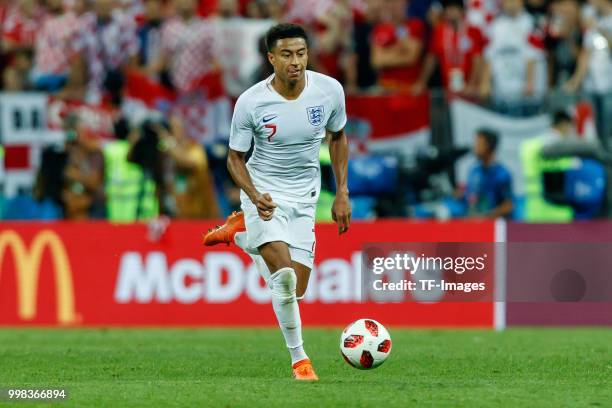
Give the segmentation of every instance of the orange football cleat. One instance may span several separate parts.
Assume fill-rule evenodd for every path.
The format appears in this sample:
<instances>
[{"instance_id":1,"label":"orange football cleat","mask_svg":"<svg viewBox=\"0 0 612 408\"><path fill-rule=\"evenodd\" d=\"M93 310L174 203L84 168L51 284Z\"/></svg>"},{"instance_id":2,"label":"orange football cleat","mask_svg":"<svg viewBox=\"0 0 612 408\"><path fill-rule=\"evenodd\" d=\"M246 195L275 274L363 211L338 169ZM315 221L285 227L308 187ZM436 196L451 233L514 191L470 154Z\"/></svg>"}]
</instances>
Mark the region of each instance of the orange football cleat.
<instances>
[{"instance_id":1,"label":"orange football cleat","mask_svg":"<svg viewBox=\"0 0 612 408\"><path fill-rule=\"evenodd\" d=\"M305 381L318 381L319 379L315 372L309 359L306 359L299 361L293 365L293 375L296 380Z\"/></svg>"},{"instance_id":2,"label":"orange football cleat","mask_svg":"<svg viewBox=\"0 0 612 408\"><path fill-rule=\"evenodd\" d=\"M214 229L208 231L203 238L203 242L205 246L213 246L222 243L229 244L234 242L234 237L237 232L241 232L246 230L244 219L244 214L241 212L233 212L226 220L225 224L218 226Z\"/></svg>"}]
</instances>

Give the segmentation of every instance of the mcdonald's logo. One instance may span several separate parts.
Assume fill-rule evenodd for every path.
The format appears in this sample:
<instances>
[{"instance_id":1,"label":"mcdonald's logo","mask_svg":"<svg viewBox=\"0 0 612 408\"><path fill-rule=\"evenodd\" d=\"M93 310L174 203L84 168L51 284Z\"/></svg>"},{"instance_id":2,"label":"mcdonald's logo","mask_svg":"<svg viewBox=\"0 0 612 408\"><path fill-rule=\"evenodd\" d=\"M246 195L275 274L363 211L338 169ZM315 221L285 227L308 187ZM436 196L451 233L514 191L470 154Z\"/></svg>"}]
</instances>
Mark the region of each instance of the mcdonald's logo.
<instances>
[{"instance_id":1,"label":"mcdonald's logo","mask_svg":"<svg viewBox=\"0 0 612 408\"><path fill-rule=\"evenodd\" d=\"M8 250L12 250L15 267L17 289L18 317L23 320L33 320L36 316L36 302L38 291L38 281L44 248L49 248L55 272L56 300L57 319L59 323L64 324L76 323L77 317L75 306L72 273L69 260L63 243L57 234L50 230L43 230L36 235L28 249L19 235L14 230L0 231L0 279L2 279L2 269L4 257Z\"/></svg>"}]
</instances>

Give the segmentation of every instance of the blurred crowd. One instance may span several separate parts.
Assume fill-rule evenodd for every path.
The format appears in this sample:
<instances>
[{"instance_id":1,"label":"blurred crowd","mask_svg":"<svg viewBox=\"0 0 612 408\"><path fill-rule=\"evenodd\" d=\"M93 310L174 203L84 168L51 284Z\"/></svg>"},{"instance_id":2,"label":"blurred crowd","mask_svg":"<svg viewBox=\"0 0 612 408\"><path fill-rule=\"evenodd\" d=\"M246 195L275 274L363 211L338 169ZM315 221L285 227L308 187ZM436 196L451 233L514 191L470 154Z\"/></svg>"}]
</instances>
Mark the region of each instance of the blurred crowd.
<instances>
[{"instance_id":1,"label":"blurred crowd","mask_svg":"<svg viewBox=\"0 0 612 408\"><path fill-rule=\"evenodd\" d=\"M189 0L0 0L1 52L1 82L3 91L45 91L57 99L115 107L122 113L127 81L144 81L172 95L178 108L165 110L160 118L148 118L136 124L129 115L117 116L114 129L115 139L103 146L90 140L78 117L63 118L68 141L63 150L46 149L34 194L52 199L57 208L49 210L49 216L74 219L107 217L114 220L144 219L163 214L183 218L219 218L219 195L227 198L229 209L237 203L237 192L219 175L210 171L217 157L213 140L199 138L187 123L194 113L179 107L198 105L225 93L221 80L222 72L241 68L220 64L217 22L232 19L262 19L303 24L310 34L310 68L341 80L347 93L401 93L418 94L439 87L512 115L528 115L538 110L549 90L580 91L595 97L612 93L612 0ZM261 41L261 67L253 81L264 78L271 73Z\"/></svg>"},{"instance_id":2,"label":"blurred crowd","mask_svg":"<svg viewBox=\"0 0 612 408\"><path fill-rule=\"evenodd\" d=\"M0 5L0 24L2 28L2 85L5 90L45 90L66 98L80 99L93 103L104 101L120 103L127 70L139 72L173 90L183 93L202 87L214 88L214 71L237 68L220 65L216 54L214 21L235 18L268 19L301 23L312 35L310 59L312 68L335 77L344 83L348 92L381 90L418 93L430 86L442 86L448 90L491 100L497 106L511 109L526 102L537 103L549 88L556 87L602 94L612 90L612 64L609 53L612 34L612 2L608 0L266 0L84 0L1 0ZM265 63L260 76L268 75L270 69Z\"/></svg>"},{"instance_id":3,"label":"blurred crowd","mask_svg":"<svg viewBox=\"0 0 612 408\"><path fill-rule=\"evenodd\" d=\"M428 87L441 86L451 91L490 100L498 107L508 109L540 101L549 88L564 88L571 91L582 90L601 95L612 90L612 65L609 45L612 38L612 2L608 0L230 0L9 0L0 0L0 24L2 28L2 85L5 90L45 90L66 98L80 99L92 103L120 103L127 71L136 71L181 94L202 87L216 93L213 72L238 68L219 65L215 22L235 18L266 19L303 24L311 34L310 62L313 69L335 77L344 84L348 92L366 91L421 92ZM262 57L261 78L271 71Z\"/></svg>"}]
</instances>

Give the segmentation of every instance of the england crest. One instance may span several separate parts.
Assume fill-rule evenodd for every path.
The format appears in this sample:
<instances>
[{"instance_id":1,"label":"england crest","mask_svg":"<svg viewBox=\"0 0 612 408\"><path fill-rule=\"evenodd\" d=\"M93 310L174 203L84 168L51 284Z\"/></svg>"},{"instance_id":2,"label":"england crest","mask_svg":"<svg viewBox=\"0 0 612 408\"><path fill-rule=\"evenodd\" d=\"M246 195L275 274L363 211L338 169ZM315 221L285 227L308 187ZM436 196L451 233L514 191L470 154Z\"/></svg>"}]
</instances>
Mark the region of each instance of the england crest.
<instances>
[{"instance_id":1,"label":"england crest","mask_svg":"<svg viewBox=\"0 0 612 408\"><path fill-rule=\"evenodd\" d=\"M307 108L307 114L309 122L314 126L319 126L323 122L324 114L324 107L325 106L321 105L320 106L316 106L310 107Z\"/></svg>"}]
</instances>

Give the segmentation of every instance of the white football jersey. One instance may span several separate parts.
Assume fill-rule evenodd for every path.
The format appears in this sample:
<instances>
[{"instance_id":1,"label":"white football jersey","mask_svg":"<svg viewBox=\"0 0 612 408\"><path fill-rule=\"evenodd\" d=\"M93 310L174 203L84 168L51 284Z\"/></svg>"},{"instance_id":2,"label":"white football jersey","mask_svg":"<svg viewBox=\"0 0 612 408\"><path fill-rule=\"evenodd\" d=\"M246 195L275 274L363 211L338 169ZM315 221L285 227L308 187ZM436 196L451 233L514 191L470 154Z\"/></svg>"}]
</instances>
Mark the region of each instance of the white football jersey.
<instances>
[{"instance_id":1,"label":"white football jersey","mask_svg":"<svg viewBox=\"0 0 612 408\"><path fill-rule=\"evenodd\" d=\"M269 192L273 199L280 199L293 202L314 203L318 200L321 181L319 159L319 149L327 130L334 132L342 130L346 123L345 99L343 89L338 81L328 76L311 71L305 71L305 88L296 100L287 100L274 90L271 84L273 75L251 87L238 98L232 120L229 147L235 151L247 152L254 140L254 150L246 165L256 189L262 193Z\"/></svg>"}]
</instances>

